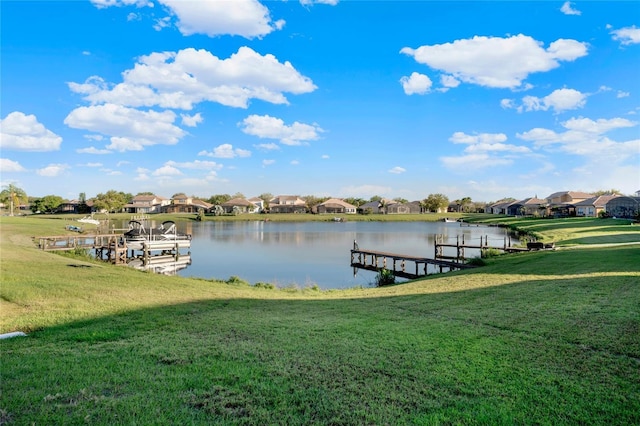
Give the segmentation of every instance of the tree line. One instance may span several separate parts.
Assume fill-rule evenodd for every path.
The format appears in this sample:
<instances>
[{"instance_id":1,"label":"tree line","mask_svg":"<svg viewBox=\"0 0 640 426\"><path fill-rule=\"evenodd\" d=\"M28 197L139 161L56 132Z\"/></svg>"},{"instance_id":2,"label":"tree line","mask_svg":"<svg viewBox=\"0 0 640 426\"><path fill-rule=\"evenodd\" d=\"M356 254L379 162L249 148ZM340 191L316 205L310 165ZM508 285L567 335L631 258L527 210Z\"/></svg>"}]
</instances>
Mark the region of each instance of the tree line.
<instances>
[{"instance_id":1,"label":"tree line","mask_svg":"<svg viewBox=\"0 0 640 426\"><path fill-rule=\"evenodd\" d=\"M5 210L9 210L9 214L13 215L19 210L21 205L29 205L30 210L34 213L52 213L57 212L58 208L67 201L63 197L56 195L48 195L41 197L28 197L24 190L10 183L0 193L0 202L5 206ZM119 212L134 199L133 194L115 190L110 190L100 193L88 200L85 193L80 193L78 199L81 213L90 213L90 208L86 205L89 200L97 211ZM452 204L457 212L472 212L481 211L488 203L472 201L471 197L465 197L451 201L446 195L439 193L429 195L419 202L423 210L427 212L437 212L446 209ZM191 198L204 201L214 206L221 205L233 199L247 199L244 195L238 192L232 195L228 194L215 194L206 199L198 196L192 196ZM376 195L368 199L353 197L342 198L343 201L358 207L370 202L379 202L383 209L390 201L380 196ZM313 195L297 196L304 201L309 211L319 204L326 201L332 197L318 197ZM263 193L258 196L264 203L265 209L269 209L269 202L275 197L270 193ZM616 189L594 191L592 195L596 196L610 194L623 195L620 191ZM392 202L407 203L406 199L399 197L391 199ZM151 192L140 192L134 196L148 195L156 195ZM513 198L503 198L499 202L517 201ZM170 198L174 198L184 193L176 193ZM86 208L82 212L82 206Z\"/></svg>"}]
</instances>

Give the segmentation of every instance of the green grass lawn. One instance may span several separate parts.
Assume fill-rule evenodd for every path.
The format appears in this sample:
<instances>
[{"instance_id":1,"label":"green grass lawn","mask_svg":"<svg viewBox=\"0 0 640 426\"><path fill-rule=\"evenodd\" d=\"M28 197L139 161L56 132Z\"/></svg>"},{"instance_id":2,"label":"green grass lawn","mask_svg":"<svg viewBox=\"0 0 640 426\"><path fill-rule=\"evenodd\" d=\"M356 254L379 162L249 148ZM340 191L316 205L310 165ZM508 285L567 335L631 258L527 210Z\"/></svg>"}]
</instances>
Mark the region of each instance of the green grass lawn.
<instances>
[{"instance_id":1,"label":"green grass lawn","mask_svg":"<svg viewBox=\"0 0 640 426\"><path fill-rule=\"evenodd\" d=\"M1 218L0 332L24 330L29 336L0 341L0 424L96 424L383 425L387 424L460 425L623 425L640 424L640 228L617 221L557 220L520 221L522 229L564 246L594 247L508 255L489 259L486 266L474 270L448 273L394 286L328 291L256 288L245 285L157 275L36 250L30 236L60 234L59 219ZM618 242L638 242L634 245L600 246ZM514 226L516 219L502 218Z\"/></svg>"}]
</instances>

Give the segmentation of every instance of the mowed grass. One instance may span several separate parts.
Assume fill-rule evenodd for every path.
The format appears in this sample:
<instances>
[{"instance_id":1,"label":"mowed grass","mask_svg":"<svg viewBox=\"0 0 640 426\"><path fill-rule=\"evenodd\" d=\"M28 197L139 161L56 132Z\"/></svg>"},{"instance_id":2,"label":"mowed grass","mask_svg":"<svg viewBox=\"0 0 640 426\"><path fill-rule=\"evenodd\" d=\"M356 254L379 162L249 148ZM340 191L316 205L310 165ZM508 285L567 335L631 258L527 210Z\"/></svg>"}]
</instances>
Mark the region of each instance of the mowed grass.
<instances>
[{"instance_id":1,"label":"mowed grass","mask_svg":"<svg viewBox=\"0 0 640 426\"><path fill-rule=\"evenodd\" d=\"M156 275L36 250L29 235L59 234L60 221L2 217L0 311L0 332L24 330L29 337L0 340L1 370L0 424L241 424L334 425L457 424L640 425L640 244L507 255L487 260L488 265L472 271L449 273L390 287L324 291L255 288L251 286ZM618 230L592 231L580 221L564 223L566 228L581 229L608 242L607 234L618 235ZM590 226L623 227L627 224L595 222ZM559 232L556 224L544 232Z\"/></svg>"}]
</instances>

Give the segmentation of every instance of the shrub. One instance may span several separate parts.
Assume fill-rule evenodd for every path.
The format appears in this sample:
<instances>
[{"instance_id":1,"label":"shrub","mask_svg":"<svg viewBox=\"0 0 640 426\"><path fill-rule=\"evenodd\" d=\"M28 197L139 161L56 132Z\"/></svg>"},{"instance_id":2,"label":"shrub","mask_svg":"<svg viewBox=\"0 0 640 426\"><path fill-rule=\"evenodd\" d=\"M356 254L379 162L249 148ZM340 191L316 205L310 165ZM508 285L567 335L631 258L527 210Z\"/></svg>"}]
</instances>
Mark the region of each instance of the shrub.
<instances>
[{"instance_id":1,"label":"shrub","mask_svg":"<svg viewBox=\"0 0 640 426\"><path fill-rule=\"evenodd\" d=\"M385 268L382 268L378 273L376 277L376 285L378 286L382 286L392 284L396 283L395 282L395 276L392 271Z\"/></svg>"},{"instance_id":2,"label":"shrub","mask_svg":"<svg viewBox=\"0 0 640 426\"><path fill-rule=\"evenodd\" d=\"M238 285L248 285L250 284L246 281L242 279L237 276L231 276L226 282L227 284Z\"/></svg>"}]
</instances>

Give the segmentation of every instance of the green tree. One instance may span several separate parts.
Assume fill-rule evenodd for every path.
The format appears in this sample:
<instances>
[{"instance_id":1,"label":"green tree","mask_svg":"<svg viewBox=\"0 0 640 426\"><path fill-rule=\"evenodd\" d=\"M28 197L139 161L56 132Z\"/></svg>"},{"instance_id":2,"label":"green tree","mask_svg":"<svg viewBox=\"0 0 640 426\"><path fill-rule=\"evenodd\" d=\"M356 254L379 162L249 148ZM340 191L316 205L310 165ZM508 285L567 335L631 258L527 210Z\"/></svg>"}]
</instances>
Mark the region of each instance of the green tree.
<instances>
[{"instance_id":1,"label":"green tree","mask_svg":"<svg viewBox=\"0 0 640 426\"><path fill-rule=\"evenodd\" d=\"M227 194L216 194L218 195L213 195L207 200L206 201L211 204L215 206L216 205L220 205L232 199L231 195Z\"/></svg>"},{"instance_id":2,"label":"green tree","mask_svg":"<svg viewBox=\"0 0 640 426\"><path fill-rule=\"evenodd\" d=\"M382 197L377 195L375 195L370 198L369 202L380 201L382 200Z\"/></svg>"},{"instance_id":3,"label":"green tree","mask_svg":"<svg viewBox=\"0 0 640 426\"><path fill-rule=\"evenodd\" d=\"M269 201L275 197L270 193L261 193L258 198L260 198L263 202L264 210L268 211L269 207Z\"/></svg>"},{"instance_id":4,"label":"green tree","mask_svg":"<svg viewBox=\"0 0 640 426\"><path fill-rule=\"evenodd\" d=\"M306 207L308 212L312 211L314 207L320 204L329 199L329 197L317 197L313 195L307 195L299 198L303 199L306 203Z\"/></svg>"},{"instance_id":5,"label":"green tree","mask_svg":"<svg viewBox=\"0 0 640 426\"><path fill-rule=\"evenodd\" d=\"M435 212L446 209L449 204L449 199L445 195L440 193L430 194L427 198L422 201L422 206L426 211Z\"/></svg>"},{"instance_id":6,"label":"green tree","mask_svg":"<svg viewBox=\"0 0 640 426\"><path fill-rule=\"evenodd\" d=\"M345 198L344 201L357 207L359 207L367 202L367 201L361 198L349 197L350 198Z\"/></svg>"},{"instance_id":7,"label":"green tree","mask_svg":"<svg viewBox=\"0 0 640 426\"><path fill-rule=\"evenodd\" d=\"M599 190L591 193L595 196L608 195L622 195L622 193L620 190L616 189L611 189L607 190Z\"/></svg>"},{"instance_id":8,"label":"green tree","mask_svg":"<svg viewBox=\"0 0 640 426\"><path fill-rule=\"evenodd\" d=\"M404 204L408 203L408 200L401 197L397 197L392 200L395 201L399 203Z\"/></svg>"},{"instance_id":9,"label":"green tree","mask_svg":"<svg viewBox=\"0 0 640 426\"><path fill-rule=\"evenodd\" d=\"M128 203L132 199L132 195L123 192L119 192L114 190L110 190L105 193L100 193L93 199L94 205L98 210L105 210L111 213L118 212L122 211L124 205Z\"/></svg>"},{"instance_id":10,"label":"green tree","mask_svg":"<svg viewBox=\"0 0 640 426\"><path fill-rule=\"evenodd\" d=\"M10 216L14 216L15 210L19 210L21 204L28 202L28 196L24 190L12 184L7 184L5 189L0 192L0 200L5 206L9 204L9 212Z\"/></svg>"},{"instance_id":11,"label":"green tree","mask_svg":"<svg viewBox=\"0 0 640 426\"><path fill-rule=\"evenodd\" d=\"M50 213L55 212L58 206L64 202L64 200L62 197L55 195L48 195L41 198L34 200L31 206L31 211L34 213L38 212L45 213Z\"/></svg>"}]
</instances>

